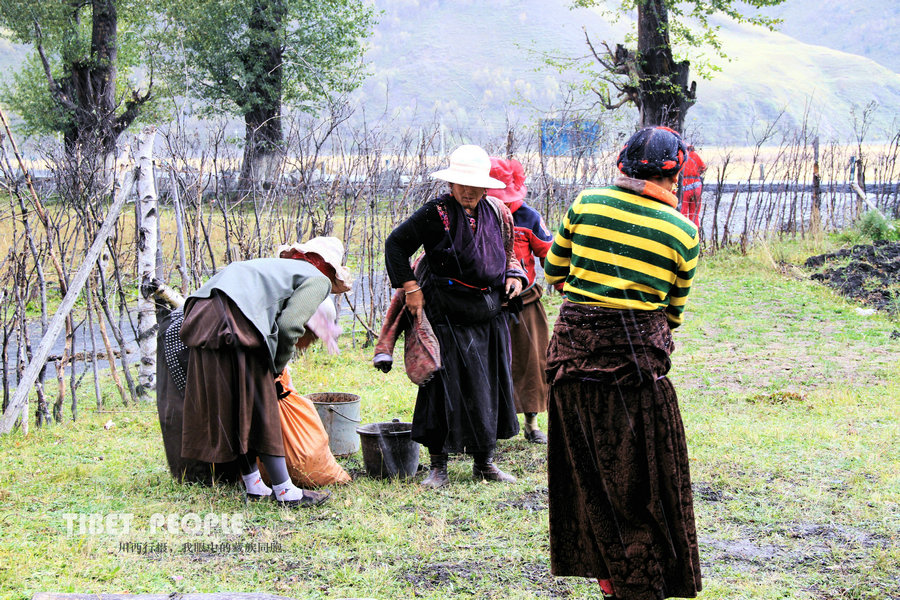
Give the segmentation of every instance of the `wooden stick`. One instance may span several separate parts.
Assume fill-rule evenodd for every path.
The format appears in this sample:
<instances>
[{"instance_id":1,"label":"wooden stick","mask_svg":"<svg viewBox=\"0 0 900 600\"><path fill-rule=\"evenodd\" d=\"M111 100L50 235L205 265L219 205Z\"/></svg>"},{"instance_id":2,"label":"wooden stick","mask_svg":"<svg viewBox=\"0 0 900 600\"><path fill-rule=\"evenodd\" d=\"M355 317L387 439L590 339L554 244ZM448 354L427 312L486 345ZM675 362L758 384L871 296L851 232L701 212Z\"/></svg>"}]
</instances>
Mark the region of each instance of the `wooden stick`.
<instances>
[{"instance_id":1,"label":"wooden stick","mask_svg":"<svg viewBox=\"0 0 900 600\"><path fill-rule=\"evenodd\" d=\"M5 412L0 419L0 434L8 433L13 429L21 411L27 400L33 384L49 355L55 342L63 328L66 319L73 308L82 288L96 264L102 250L115 225L122 208L133 189L135 180L134 168L124 170L122 185L118 187L116 196L107 216L78 271L72 281L38 348L17 386L16 391Z\"/></svg>"},{"instance_id":2,"label":"wooden stick","mask_svg":"<svg viewBox=\"0 0 900 600\"><path fill-rule=\"evenodd\" d=\"M122 399L124 405L128 405L128 398L125 391L118 374L115 362L115 357L104 320L105 316L97 296L96 283L90 287L89 301L93 302L98 318L98 326L107 354L107 361L113 381Z\"/></svg>"},{"instance_id":3,"label":"wooden stick","mask_svg":"<svg viewBox=\"0 0 900 600\"><path fill-rule=\"evenodd\" d=\"M850 185L860 199L861 200L866 203L870 210L874 211L886 221L888 228L892 231L895 229L893 225L869 198L856 181L853 181Z\"/></svg>"}]
</instances>

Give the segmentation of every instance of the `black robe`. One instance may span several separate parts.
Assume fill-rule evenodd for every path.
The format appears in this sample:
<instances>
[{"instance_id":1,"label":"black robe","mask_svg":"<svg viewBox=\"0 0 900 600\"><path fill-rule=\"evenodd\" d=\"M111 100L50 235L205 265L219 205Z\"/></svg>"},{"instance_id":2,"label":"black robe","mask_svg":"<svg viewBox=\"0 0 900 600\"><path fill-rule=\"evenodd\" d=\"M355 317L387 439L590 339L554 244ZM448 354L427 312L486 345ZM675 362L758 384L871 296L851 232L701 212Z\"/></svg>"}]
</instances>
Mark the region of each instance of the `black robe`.
<instances>
[{"instance_id":1,"label":"black robe","mask_svg":"<svg viewBox=\"0 0 900 600\"><path fill-rule=\"evenodd\" d=\"M424 293L426 313L440 344L443 369L430 381L419 389L413 418L412 437L434 453L482 452L495 448L497 440L516 436L519 428L514 403L510 365L510 340L506 317L500 310L506 277L524 275L514 257L510 262L511 240L504 239L504 229L499 215L487 200L480 201L472 217L448 194L426 204L392 232L386 243L387 269L393 285L397 287L414 278L408 260L422 246L425 251L425 273L418 281Z\"/></svg>"}]
</instances>

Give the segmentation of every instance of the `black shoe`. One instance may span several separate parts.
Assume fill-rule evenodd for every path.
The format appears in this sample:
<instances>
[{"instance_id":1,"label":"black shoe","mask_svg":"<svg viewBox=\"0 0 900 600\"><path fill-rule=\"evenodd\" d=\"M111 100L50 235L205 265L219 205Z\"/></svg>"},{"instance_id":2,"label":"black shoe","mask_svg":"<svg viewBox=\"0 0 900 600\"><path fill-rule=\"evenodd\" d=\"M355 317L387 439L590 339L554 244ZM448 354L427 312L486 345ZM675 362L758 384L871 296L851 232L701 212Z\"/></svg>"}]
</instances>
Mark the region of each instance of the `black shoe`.
<instances>
[{"instance_id":1,"label":"black shoe","mask_svg":"<svg viewBox=\"0 0 900 600\"><path fill-rule=\"evenodd\" d=\"M516 481L515 477L500 470L494 463L494 449L492 448L483 452L473 452L473 478L487 481L511 483Z\"/></svg>"},{"instance_id":2,"label":"black shoe","mask_svg":"<svg viewBox=\"0 0 900 600\"><path fill-rule=\"evenodd\" d=\"M432 468L430 471L428 476L420 484L423 488L435 489L443 487L449 484L449 476L446 467L442 468Z\"/></svg>"},{"instance_id":3,"label":"black shoe","mask_svg":"<svg viewBox=\"0 0 900 600\"><path fill-rule=\"evenodd\" d=\"M486 481L511 483L516 481L515 477L502 471L494 463L482 464L484 465L474 464L473 467L473 477L476 479L480 479Z\"/></svg>"},{"instance_id":4,"label":"black shoe","mask_svg":"<svg viewBox=\"0 0 900 600\"><path fill-rule=\"evenodd\" d=\"M531 431L524 431L524 436L527 441L536 444L541 444L545 445L548 443L548 439L545 433L538 429L534 429Z\"/></svg>"},{"instance_id":5,"label":"black shoe","mask_svg":"<svg viewBox=\"0 0 900 600\"><path fill-rule=\"evenodd\" d=\"M317 491L302 489L303 495L302 499L281 501L276 499L274 491L272 496L279 507L299 508L303 508L321 505L328 500L331 494L329 490Z\"/></svg>"},{"instance_id":6,"label":"black shoe","mask_svg":"<svg viewBox=\"0 0 900 600\"><path fill-rule=\"evenodd\" d=\"M448 457L447 453L430 453L430 471L428 475L420 484L423 488L434 489L443 487L449 484L449 478L447 469Z\"/></svg>"}]
</instances>

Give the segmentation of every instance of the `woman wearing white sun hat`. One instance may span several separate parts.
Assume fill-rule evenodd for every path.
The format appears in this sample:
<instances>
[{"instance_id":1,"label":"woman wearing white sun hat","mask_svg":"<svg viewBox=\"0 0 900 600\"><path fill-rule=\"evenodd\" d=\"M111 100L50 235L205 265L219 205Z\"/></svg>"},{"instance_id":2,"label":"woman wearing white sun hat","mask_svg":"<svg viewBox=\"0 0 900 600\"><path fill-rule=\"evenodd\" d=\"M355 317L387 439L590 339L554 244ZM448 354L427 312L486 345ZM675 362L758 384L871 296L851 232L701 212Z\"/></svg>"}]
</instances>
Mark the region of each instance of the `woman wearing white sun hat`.
<instances>
[{"instance_id":1,"label":"woman wearing white sun hat","mask_svg":"<svg viewBox=\"0 0 900 600\"><path fill-rule=\"evenodd\" d=\"M278 258L263 258L230 263L186 299L179 335L190 356L183 379L184 403L181 457L208 463L238 462L248 497L255 499L271 497L281 506L302 507L323 503L330 494L297 488L288 476L277 398L276 377L281 374L296 348L301 349L320 338L333 353L337 351L336 309L328 294L349 292L353 281L349 271L342 266L344 246L337 238L317 237L304 243L279 247ZM262 483L257 466L257 457L263 462L273 482L272 490Z\"/></svg>"},{"instance_id":2,"label":"woman wearing white sun hat","mask_svg":"<svg viewBox=\"0 0 900 600\"><path fill-rule=\"evenodd\" d=\"M422 485L433 489L448 484L447 459L449 453L468 453L474 457L473 477L490 481L515 481L514 477L500 470L492 461L497 440L516 436L518 429L510 369L510 339L505 315L500 313L503 299L517 296L527 279L513 251L514 224L510 211L499 201L485 198L485 189L505 187L503 183L489 176L491 164L488 154L480 146L462 145L450 155L450 167L433 173L430 177L450 183L448 192L426 203L390 234L385 245L387 270L393 287L405 289L406 307L414 315L424 310L439 341L443 369L419 389L412 425L412 437L429 449L432 469ZM414 273L409 259L422 247L426 253Z\"/></svg>"}]
</instances>

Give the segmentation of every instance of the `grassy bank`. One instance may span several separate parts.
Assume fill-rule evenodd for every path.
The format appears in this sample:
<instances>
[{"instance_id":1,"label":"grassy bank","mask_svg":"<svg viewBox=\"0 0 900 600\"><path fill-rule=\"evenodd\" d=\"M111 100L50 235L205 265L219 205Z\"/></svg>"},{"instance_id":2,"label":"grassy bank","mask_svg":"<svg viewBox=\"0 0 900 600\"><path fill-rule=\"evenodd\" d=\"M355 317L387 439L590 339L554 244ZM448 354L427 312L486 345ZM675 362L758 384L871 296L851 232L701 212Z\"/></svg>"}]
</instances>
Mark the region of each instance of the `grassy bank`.
<instances>
[{"instance_id":1,"label":"grassy bank","mask_svg":"<svg viewBox=\"0 0 900 600\"><path fill-rule=\"evenodd\" d=\"M597 585L583 580L555 578L549 573L545 450L517 439L500 442L498 462L520 479L513 486L473 482L469 462L460 456L450 462L451 487L427 493L411 483L366 479L359 454L339 461L357 478L349 485L334 489L330 503L308 511L280 511L266 504L244 505L238 487L179 486L168 476L154 407L140 407L140 411L82 412L78 423L0 437L0 593L9 598L27 598L37 591L96 593L259 591L303 598L600 598ZM792 269L776 269L779 259L799 264L813 251L797 246L782 246L747 257L725 255L703 260L684 326L677 331L671 376L679 393L690 448L706 599L771 598L885 598L900 596L900 452L900 325L879 315L868 316ZM369 367L370 349L354 348L347 338L338 358L314 350L291 364L293 378L301 392L344 391L361 395L363 422L411 418L415 389L399 368L385 375ZM156 514L221 519L206 532L156 527ZM119 521L91 527L89 514L132 518L127 535ZM220 523L237 515L241 526L228 529Z\"/></svg>"}]
</instances>

